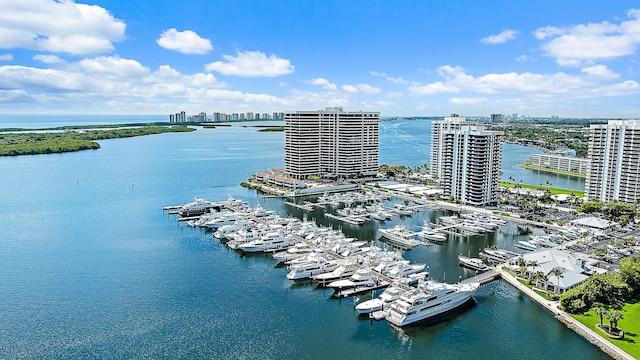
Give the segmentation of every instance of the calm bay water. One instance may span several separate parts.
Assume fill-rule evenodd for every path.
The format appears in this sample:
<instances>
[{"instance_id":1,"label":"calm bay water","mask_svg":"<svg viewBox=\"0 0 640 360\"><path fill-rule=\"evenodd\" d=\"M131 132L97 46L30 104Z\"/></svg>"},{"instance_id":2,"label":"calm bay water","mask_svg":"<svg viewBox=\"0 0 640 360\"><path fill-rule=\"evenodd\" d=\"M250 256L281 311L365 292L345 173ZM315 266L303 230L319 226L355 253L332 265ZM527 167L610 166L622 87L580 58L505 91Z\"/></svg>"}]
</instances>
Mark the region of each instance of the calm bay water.
<instances>
[{"instance_id":1,"label":"calm bay water","mask_svg":"<svg viewBox=\"0 0 640 360\"><path fill-rule=\"evenodd\" d=\"M451 320L433 326L396 332L385 323L358 320L353 310L354 299L330 299L330 291L290 283L267 255L243 257L219 244L207 233L184 225L160 210L162 205L190 202L194 196L220 201L231 195L276 210L282 215L303 216L277 199L266 199L237 185L253 172L283 165L283 133L262 133L236 125L193 132L101 141L101 150L0 159L0 284L0 358L372 358L515 358L524 359L557 358L607 359L606 355L555 320L553 316L503 281L480 289L475 297L477 305ZM404 254L411 261L427 263L434 279L454 281L474 274L457 266L457 253L477 254L479 249L492 243L509 249L514 241L526 237L521 229L510 223L493 234L464 239L451 239L446 245L415 249ZM428 162L429 130L427 123L382 122L381 126L381 162L417 165ZM439 213L426 211L407 218L396 218L382 227L402 223L412 226L435 220ZM346 234L375 241L379 224L368 224L362 228L341 225ZM329 225L318 209L308 215Z\"/></svg>"}]
</instances>

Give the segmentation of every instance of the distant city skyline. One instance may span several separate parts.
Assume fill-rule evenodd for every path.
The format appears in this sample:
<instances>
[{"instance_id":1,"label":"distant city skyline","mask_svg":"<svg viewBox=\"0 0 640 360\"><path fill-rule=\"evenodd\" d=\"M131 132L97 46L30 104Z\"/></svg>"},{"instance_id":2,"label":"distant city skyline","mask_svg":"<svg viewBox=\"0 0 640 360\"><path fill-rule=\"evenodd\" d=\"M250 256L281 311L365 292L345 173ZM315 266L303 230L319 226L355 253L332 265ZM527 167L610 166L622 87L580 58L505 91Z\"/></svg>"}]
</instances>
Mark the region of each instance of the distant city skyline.
<instances>
[{"instance_id":1,"label":"distant city skyline","mask_svg":"<svg viewBox=\"0 0 640 360\"><path fill-rule=\"evenodd\" d=\"M453 112L469 117L516 113L533 117L609 118L640 119L638 100L640 93L640 9L627 2L581 1L561 1L515 2L503 0L489 2L473 1L438 2L336 1L307 2L250 0L241 2L209 1L160 2L148 0L125 2L109 0L85 1L24 0L0 2L0 112L21 114L168 114L183 110L194 115L206 109L228 113L270 113L304 110L313 111L333 106L379 112L381 116L444 116Z\"/></svg>"}]
</instances>

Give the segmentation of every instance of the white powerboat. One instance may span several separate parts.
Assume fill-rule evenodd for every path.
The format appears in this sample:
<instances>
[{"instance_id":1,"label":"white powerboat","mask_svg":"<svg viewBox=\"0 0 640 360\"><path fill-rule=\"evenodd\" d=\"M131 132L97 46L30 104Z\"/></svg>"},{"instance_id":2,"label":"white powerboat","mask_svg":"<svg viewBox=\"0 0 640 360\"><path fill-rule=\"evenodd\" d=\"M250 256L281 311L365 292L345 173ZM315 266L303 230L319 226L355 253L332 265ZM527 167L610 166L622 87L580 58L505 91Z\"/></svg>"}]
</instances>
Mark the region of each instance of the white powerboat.
<instances>
[{"instance_id":1,"label":"white powerboat","mask_svg":"<svg viewBox=\"0 0 640 360\"><path fill-rule=\"evenodd\" d=\"M355 306L356 311L360 314L369 314L377 311L386 309L390 304L401 296L405 292L402 288L398 286L393 285L388 287L376 298L363 302Z\"/></svg>"},{"instance_id":2,"label":"white powerboat","mask_svg":"<svg viewBox=\"0 0 640 360\"><path fill-rule=\"evenodd\" d=\"M429 227L421 227L421 231L417 232L416 235L420 238L431 242L442 243L446 241L447 240L447 236L441 233L435 231Z\"/></svg>"},{"instance_id":3,"label":"white powerboat","mask_svg":"<svg viewBox=\"0 0 640 360\"><path fill-rule=\"evenodd\" d=\"M319 286L323 287L332 282L340 280L345 279L353 275L359 267L356 261L352 261L341 265L332 271L313 276L313 280L317 281Z\"/></svg>"},{"instance_id":4,"label":"white powerboat","mask_svg":"<svg viewBox=\"0 0 640 360\"><path fill-rule=\"evenodd\" d=\"M459 261L459 265L460 265L467 268L478 271L485 271L489 270L489 268L481 259L459 255L458 257Z\"/></svg>"},{"instance_id":5,"label":"white powerboat","mask_svg":"<svg viewBox=\"0 0 640 360\"><path fill-rule=\"evenodd\" d=\"M321 261L309 263L300 264L290 268L291 269L287 275L288 279L293 281L306 280L316 275L325 273L333 270L338 267L340 263L337 261L331 261L321 260Z\"/></svg>"},{"instance_id":6,"label":"white powerboat","mask_svg":"<svg viewBox=\"0 0 640 360\"><path fill-rule=\"evenodd\" d=\"M239 245L237 248L245 252L266 252L278 250L282 249L286 249L296 244L296 241L289 237L283 236L279 236L274 238L270 237L263 237L262 239L253 241Z\"/></svg>"},{"instance_id":7,"label":"white powerboat","mask_svg":"<svg viewBox=\"0 0 640 360\"><path fill-rule=\"evenodd\" d=\"M415 233L406 229L403 225L397 225L390 229L379 229L380 233L387 239L391 242L404 247L411 248L416 246L420 244L415 238Z\"/></svg>"},{"instance_id":8,"label":"white powerboat","mask_svg":"<svg viewBox=\"0 0 640 360\"><path fill-rule=\"evenodd\" d=\"M336 290L342 290L354 288L359 287L373 287L376 283L370 269L358 269L355 273L347 279L330 282L327 286Z\"/></svg>"}]
</instances>

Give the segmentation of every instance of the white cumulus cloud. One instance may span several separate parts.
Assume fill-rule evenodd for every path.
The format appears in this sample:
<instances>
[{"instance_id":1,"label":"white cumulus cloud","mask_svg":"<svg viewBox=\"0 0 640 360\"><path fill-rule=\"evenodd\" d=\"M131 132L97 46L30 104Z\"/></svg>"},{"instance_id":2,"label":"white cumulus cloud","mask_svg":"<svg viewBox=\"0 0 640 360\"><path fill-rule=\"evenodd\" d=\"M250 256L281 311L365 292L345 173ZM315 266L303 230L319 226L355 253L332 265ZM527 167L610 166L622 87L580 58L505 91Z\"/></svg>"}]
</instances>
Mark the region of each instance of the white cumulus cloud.
<instances>
[{"instance_id":1,"label":"white cumulus cloud","mask_svg":"<svg viewBox=\"0 0 640 360\"><path fill-rule=\"evenodd\" d=\"M636 9L627 11L628 21L623 21L618 24L607 22L583 24L565 27L557 27L549 26L537 29L533 34L537 39L543 41L541 47L545 54L550 57L555 58L558 64L564 66L580 66L586 61L593 61L613 59L634 54L640 42L640 10Z\"/></svg>"},{"instance_id":2,"label":"white cumulus cloud","mask_svg":"<svg viewBox=\"0 0 640 360\"><path fill-rule=\"evenodd\" d=\"M177 31L174 27L163 32L157 40L158 45L166 49L186 54L205 54L212 50L213 48L209 39L202 38L192 30Z\"/></svg>"},{"instance_id":3,"label":"white cumulus cloud","mask_svg":"<svg viewBox=\"0 0 640 360\"><path fill-rule=\"evenodd\" d=\"M350 93L357 93L359 92L357 88L355 86L351 85L343 85L342 88L343 91Z\"/></svg>"},{"instance_id":4,"label":"white cumulus cloud","mask_svg":"<svg viewBox=\"0 0 640 360\"><path fill-rule=\"evenodd\" d=\"M134 60L108 56L104 56L91 59L84 59L79 62L80 67L86 72L92 74L98 74L96 73L116 75L120 77L138 77L146 75L150 72L150 70Z\"/></svg>"},{"instance_id":5,"label":"white cumulus cloud","mask_svg":"<svg viewBox=\"0 0 640 360\"><path fill-rule=\"evenodd\" d=\"M374 76L379 77L385 78L387 80L395 84L406 84L409 82L401 77L393 77L389 76L385 73L384 72L370 71L369 73Z\"/></svg>"},{"instance_id":6,"label":"white cumulus cloud","mask_svg":"<svg viewBox=\"0 0 640 360\"><path fill-rule=\"evenodd\" d=\"M13 60L13 54L9 53L7 54L1 54L0 57L0 61L9 61Z\"/></svg>"},{"instance_id":7,"label":"white cumulus cloud","mask_svg":"<svg viewBox=\"0 0 640 360\"><path fill-rule=\"evenodd\" d=\"M215 71L225 75L233 75L245 77L273 77L294 73L294 67L289 60L280 58L273 54L269 56L259 51L245 51L243 52L238 52L237 56L227 55L223 55L224 61L218 61L210 63L205 66L205 71Z\"/></svg>"},{"instance_id":8,"label":"white cumulus cloud","mask_svg":"<svg viewBox=\"0 0 640 360\"><path fill-rule=\"evenodd\" d=\"M113 43L124 40L126 24L115 18L105 9L96 5L77 4L72 1L38 0L22 0L20 1L1 1L0 6L0 48L20 48L59 53L67 53L75 55L84 55L106 53L114 50Z\"/></svg>"},{"instance_id":9,"label":"white cumulus cloud","mask_svg":"<svg viewBox=\"0 0 640 360\"><path fill-rule=\"evenodd\" d=\"M366 84L358 84L357 87L359 90L365 93L372 94L377 94L381 92L382 91L380 88L374 87L370 85Z\"/></svg>"},{"instance_id":10,"label":"white cumulus cloud","mask_svg":"<svg viewBox=\"0 0 640 360\"><path fill-rule=\"evenodd\" d=\"M55 55L49 54L40 54L34 56L33 59L41 62L47 64L55 64L62 63L65 61L59 57Z\"/></svg>"},{"instance_id":11,"label":"white cumulus cloud","mask_svg":"<svg viewBox=\"0 0 640 360\"><path fill-rule=\"evenodd\" d=\"M484 38L480 40L482 43L491 45L504 43L515 38L518 33L518 32L510 29L506 29L500 33L496 35L492 35Z\"/></svg>"},{"instance_id":12,"label":"white cumulus cloud","mask_svg":"<svg viewBox=\"0 0 640 360\"><path fill-rule=\"evenodd\" d=\"M603 65L596 65L594 66L586 67L581 69L581 71L592 76L597 77L603 79L616 79L620 77L620 75L610 70L607 66Z\"/></svg>"},{"instance_id":13,"label":"white cumulus cloud","mask_svg":"<svg viewBox=\"0 0 640 360\"><path fill-rule=\"evenodd\" d=\"M639 84L632 80L615 83L620 76L603 65L597 65L583 68L580 74L572 74L561 72L546 74L540 74L528 72L520 73L513 72L505 73L494 73L478 76L468 75L463 68L446 65L441 67L436 70L445 80L424 84L413 84L409 89L410 95L421 96L449 93L469 93L507 95L511 96L515 95L552 98L558 101L565 99L577 99L592 98L602 96L627 96L637 94ZM462 102L469 98L479 99L483 97L473 96L459 96L455 101Z\"/></svg>"}]
</instances>

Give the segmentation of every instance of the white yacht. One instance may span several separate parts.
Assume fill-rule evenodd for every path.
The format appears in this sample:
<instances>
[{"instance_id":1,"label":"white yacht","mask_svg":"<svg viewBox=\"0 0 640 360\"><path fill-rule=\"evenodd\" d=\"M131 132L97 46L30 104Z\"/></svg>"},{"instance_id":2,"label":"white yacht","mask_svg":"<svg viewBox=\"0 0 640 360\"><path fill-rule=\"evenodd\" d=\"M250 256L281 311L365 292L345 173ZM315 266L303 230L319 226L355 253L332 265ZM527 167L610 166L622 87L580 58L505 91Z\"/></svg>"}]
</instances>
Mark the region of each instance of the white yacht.
<instances>
[{"instance_id":1,"label":"white yacht","mask_svg":"<svg viewBox=\"0 0 640 360\"><path fill-rule=\"evenodd\" d=\"M447 236L441 233L437 232L432 229L428 227L423 227L421 231L417 233L417 236L422 239L427 240L431 242L442 243L446 241L447 240Z\"/></svg>"},{"instance_id":2,"label":"white yacht","mask_svg":"<svg viewBox=\"0 0 640 360\"><path fill-rule=\"evenodd\" d=\"M369 314L377 311L386 309L386 308L403 294L405 293L405 290L398 286L394 285L388 287L376 298L363 302L355 306L356 311L360 314Z\"/></svg>"},{"instance_id":3,"label":"white yacht","mask_svg":"<svg viewBox=\"0 0 640 360\"><path fill-rule=\"evenodd\" d=\"M416 246L420 244L415 238L415 233L406 229L403 225L397 225L390 229L379 229L380 233L387 239L391 242L401 246L411 248Z\"/></svg>"},{"instance_id":4,"label":"white yacht","mask_svg":"<svg viewBox=\"0 0 640 360\"><path fill-rule=\"evenodd\" d=\"M395 279L403 278L413 274L421 272L426 266L426 264L411 264L403 262L400 262L388 271L386 274L388 276Z\"/></svg>"},{"instance_id":5,"label":"white yacht","mask_svg":"<svg viewBox=\"0 0 640 360\"><path fill-rule=\"evenodd\" d=\"M315 275L326 273L334 270L339 266L340 262L334 260L330 261L323 260L317 262L300 264L290 268L291 269L287 276L288 279L293 281L306 280L311 278Z\"/></svg>"},{"instance_id":6,"label":"white yacht","mask_svg":"<svg viewBox=\"0 0 640 360\"><path fill-rule=\"evenodd\" d=\"M337 290L341 290L359 287L371 287L375 286L376 282L372 274L370 269L358 269L355 273L347 279L330 282L327 286L333 288Z\"/></svg>"},{"instance_id":7,"label":"white yacht","mask_svg":"<svg viewBox=\"0 0 640 360\"><path fill-rule=\"evenodd\" d=\"M481 271L485 271L489 270L489 268L481 259L460 255L458 256L459 264L461 266L472 269L472 270Z\"/></svg>"},{"instance_id":8,"label":"white yacht","mask_svg":"<svg viewBox=\"0 0 640 360\"><path fill-rule=\"evenodd\" d=\"M256 226L256 223L252 221L247 219L241 218L236 221L236 222L219 227L218 230L213 233L213 236L220 240L225 240L229 234L236 232L243 229L247 229Z\"/></svg>"},{"instance_id":9,"label":"white yacht","mask_svg":"<svg viewBox=\"0 0 640 360\"><path fill-rule=\"evenodd\" d=\"M423 286L411 291L404 293L402 296L389 306L389 311L386 315L386 320L392 325L400 327L410 325L415 325L436 320L438 316L452 311L468 302L473 301L472 296L474 292L478 289L480 283L452 284L441 283L432 281L427 281Z\"/></svg>"},{"instance_id":10,"label":"white yacht","mask_svg":"<svg viewBox=\"0 0 640 360\"><path fill-rule=\"evenodd\" d=\"M194 198L194 202L182 205L177 211L180 216L185 217L197 216L201 215L205 213L209 210L215 207L220 207L219 203L209 201L199 198Z\"/></svg>"},{"instance_id":11,"label":"white yacht","mask_svg":"<svg viewBox=\"0 0 640 360\"><path fill-rule=\"evenodd\" d=\"M224 215L215 218L209 221L207 221L204 225L211 229L217 229L225 225L235 224L234 223L242 218L241 216L235 213L223 213Z\"/></svg>"},{"instance_id":12,"label":"white yacht","mask_svg":"<svg viewBox=\"0 0 640 360\"><path fill-rule=\"evenodd\" d=\"M345 279L353 275L359 267L356 261L352 261L346 263L339 266L335 269L333 271L313 276L313 280L317 281L319 286L324 287L328 284L335 281Z\"/></svg>"},{"instance_id":13,"label":"white yacht","mask_svg":"<svg viewBox=\"0 0 640 360\"><path fill-rule=\"evenodd\" d=\"M265 229L261 228L250 228L248 229L244 229L237 232L229 235L229 241L227 242L227 246L236 251L241 244L248 243L254 241L259 240L266 236L273 237L281 236L280 232L269 232Z\"/></svg>"},{"instance_id":14,"label":"white yacht","mask_svg":"<svg viewBox=\"0 0 640 360\"><path fill-rule=\"evenodd\" d=\"M297 243L292 247L286 250L279 252L273 254L272 257L276 260L280 262L284 262L299 258L307 255L313 252L314 248L307 244L300 242L302 243Z\"/></svg>"},{"instance_id":15,"label":"white yacht","mask_svg":"<svg viewBox=\"0 0 640 360\"><path fill-rule=\"evenodd\" d=\"M245 252L264 252L273 251L281 249L286 249L296 244L296 241L289 237L283 236L278 236L274 238L272 237L263 237L262 239L253 241L239 245L237 248Z\"/></svg>"}]
</instances>

